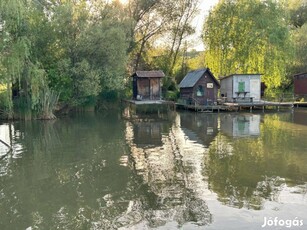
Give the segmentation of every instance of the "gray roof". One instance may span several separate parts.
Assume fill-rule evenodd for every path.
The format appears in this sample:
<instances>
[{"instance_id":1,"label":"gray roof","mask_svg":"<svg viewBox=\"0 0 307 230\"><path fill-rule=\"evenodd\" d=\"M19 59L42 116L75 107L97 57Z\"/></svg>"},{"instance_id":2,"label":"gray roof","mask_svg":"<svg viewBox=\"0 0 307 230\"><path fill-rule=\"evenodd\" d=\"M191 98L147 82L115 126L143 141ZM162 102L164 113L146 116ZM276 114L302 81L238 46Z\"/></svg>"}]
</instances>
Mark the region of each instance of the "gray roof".
<instances>
[{"instance_id":1,"label":"gray roof","mask_svg":"<svg viewBox=\"0 0 307 230\"><path fill-rule=\"evenodd\" d=\"M193 71L189 72L183 79L180 83L179 86L181 88L187 88L194 87L194 86L198 81L204 74L204 73L208 71L212 78L216 83L219 87L219 83L215 78L208 68L204 68L206 69L200 69Z\"/></svg>"},{"instance_id":2,"label":"gray roof","mask_svg":"<svg viewBox=\"0 0 307 230\"><path fill-rule=\"evenodd\" d=\"M306 76L307 74L307 72L303 72L303 73L294 74L294 77L299 76Z\"/></svg>"},{"instance_id":3,"label":"gray roof","mask_svg":"<svg viewBox=\"0 0 307 230\"><path fill-rule=\"evenodd\" d=\"M220 80L221 80L235 76L244 76L242 77L247 76L252 76L250 75L255 76L260 76L263 74L257 73L253 73L249 74L233 74L223 77L220 78Z\"/></svg>"},{"instance_id":4,"label":"gray roof","mask_svg":"<svg viewBox=\"0 0 307 230\"><path fill-rule=\"evenodd\" d=\"M137 77L148 78L160 78L165 77L165 75L163 71L161 70L157 70L153 71L137 71L131 76L135 76L136 75Z\"/></svg>"}]
</instances>

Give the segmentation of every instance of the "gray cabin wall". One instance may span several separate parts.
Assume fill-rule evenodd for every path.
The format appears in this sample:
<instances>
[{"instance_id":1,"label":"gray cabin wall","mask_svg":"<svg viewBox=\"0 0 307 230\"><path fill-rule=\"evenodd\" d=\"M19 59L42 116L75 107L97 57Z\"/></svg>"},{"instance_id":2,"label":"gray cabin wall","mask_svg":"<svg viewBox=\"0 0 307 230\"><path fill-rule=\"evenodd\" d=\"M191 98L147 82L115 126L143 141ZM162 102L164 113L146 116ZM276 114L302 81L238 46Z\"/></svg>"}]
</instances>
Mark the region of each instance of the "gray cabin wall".
<instances>
[{"instance_id":1,"label":"gray cabin wall","mask_svg":"<svg viewBox=\"0 0 307 230\"><path fill-rule=\"evenodd\" d=\"M243 98L241 99L253 97L253 101L259 101L261 98L261 82L260 75L245 75L239 74L241 75L233 75L225 78L221 80L221 97L223 94L226 98L226 101L230 102L234 102L233 98ZM239 93L239 86L240 82L244 82L244 92L246 93Z\"/></svg>"},{"instance_id":2,"label":"gray cabin wall","mask_svg":"<svg viewBox=\"0 0 307 230\"><path fill-rule=\"evenodd\" d=\"M221 97L226 97L227 102L228 101L232 101L233 99L233 77L230 77L223 79L220 81L221 87L220 91Z\"/></svg>"},{"instance_id":3,"label":"gray cabin wall","mask_svg":"<svg viewBox=\"0 0 307 230\"><path fill-rule=\"evenodd\" d=\"M260 75L234 75L233 78L233 97L237 97L238 96L236 92L239 92L239 82L244 82L245 84L245 91L247 92L245 96L246 97L252 97L254 101L259 101L261 98L261 84ZM243 98L244 97L242 94L238 97L242 97Z\"/></svg>"}]
</instances>

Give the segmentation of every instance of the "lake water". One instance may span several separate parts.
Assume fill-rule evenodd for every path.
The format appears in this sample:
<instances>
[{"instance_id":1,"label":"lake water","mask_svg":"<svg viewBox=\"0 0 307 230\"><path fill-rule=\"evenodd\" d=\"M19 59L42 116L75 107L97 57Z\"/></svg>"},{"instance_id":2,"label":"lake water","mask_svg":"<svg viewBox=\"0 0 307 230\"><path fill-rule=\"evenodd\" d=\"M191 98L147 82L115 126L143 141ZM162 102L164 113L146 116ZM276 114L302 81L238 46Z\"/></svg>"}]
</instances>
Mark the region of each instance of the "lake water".
<instances>
[{"instance_id":1,"label":"lake water","mask_svg":"<svg viewBox=\"0 0 307 230\"><path fill-rule=\"evenodd\" d=\"M13 152L5 156L7 148L0 142L0 214L0 229L169 229L286 229L291 225L292 229L307 229L307 110L300 109L292 111L277 113L229 113L213 114L186 112L175 112L160 117L150 116L131 120L123 119L121 114L115 112L107 115L100 113L87 113L51 121L40 121L5 123L0 123L0 138L13 146Z\"/></svg>"}]
</instances>

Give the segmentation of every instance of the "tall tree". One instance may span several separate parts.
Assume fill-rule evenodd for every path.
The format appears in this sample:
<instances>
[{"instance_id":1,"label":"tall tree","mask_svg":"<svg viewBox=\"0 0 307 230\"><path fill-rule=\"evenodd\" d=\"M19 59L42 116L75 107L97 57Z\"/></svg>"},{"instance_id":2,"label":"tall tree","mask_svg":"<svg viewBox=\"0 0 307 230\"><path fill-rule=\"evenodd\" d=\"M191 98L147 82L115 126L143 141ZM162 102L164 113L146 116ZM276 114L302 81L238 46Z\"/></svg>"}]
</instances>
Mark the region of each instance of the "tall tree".
<instances>
[{"instance_id":1,"label":"tall tree","mask_svg":"<svg viewBox=\"0 0 307 230\"><path fill-rule=\"evenodd\" d=\"M288 6L290 17L290 22L294 27L299 28L303 26L307 21L307 0L289 0L288 2Z\"/></svg>"},{"instance_id":2,"label":"tall tree","mask_svg":"<svg viewBox=\"0 0 307 230\"><path fill-rule=\"evenodd\" d=\"M294 44L295 58L291 66L290 72L294 74L307 71L306 62L307 64L307 42L306 44L307 36L307 0L290 0L288 3L288 9L290 16L290 22L292 39Z\"/></svg>"},{"instance_id":3,"label":"tall tree","mask_svg":"<svg viewBox=\"0 0 307 230\"><path fill-rule=\"evenodd\" d=\"M164 65L159 67L162 68L171 76L177 61L180 50L183 46L183 42L186 37L194 32L194 29L192 25L192 20L197 14L199 0L187 0L173 1L169 0L163 1L134 0L129 2L129 10L132 20L131 34L133 35L132 44L130 47L132 60L133 60L133 70L141 68L145 68L151 65L148 61L149 50L158 46L162 46L166 51L161 55ZM141 65L142 60L145 64Z\"/></svg>"},{"instance_id":4,"label":"tall tree","mask_svg":"<svg viewBox=\"0 0 307 230\"><path fill-rule=\"evenodd\" d=\"M26 5L24 1L12 0L13 1L5 0L0 0L0 21L1 35L0 45L1 51L0 55L1 59L0 67L0 84L6 84L6 105L2 105L5 115L9 119L13 119L12 83L20 80L25 62L29 54L29 41L26 36L25 32L26 28L25 17L26 19Z\"/></svg>"},{"instance_id":5,"label":"tall tree","mask_svg":"<svg viewBox=\"0 0 307 230\"><path fill-rule=\"evenodd\" d=\"M169 49L168 58L170 62L169 65L169 74L173 74L174 68L176 64L179 52L183 45L183 42L187 37L195 32L194 28L192 25L192 21L198 12L198 8L199 0L179 0L181 1L172 2L173 9L169 15L170 19L169 28L168 27L169 35L168 33L171 43Z\"/></svg>"},{"instance_id":6,"label":"tall tree","mask_svg":"<svg viewBox=\"0 0 307 230\"><path fill-rule=\"evenodd\" d=\"M291 43L285 8L279 1L267 0L221 0L216 7L211 10L205 22L203 30L203 38L206 49L205 62L217 76L224 76L229 74L241 72L242 73L259 73L264 74L263 79L266 84L269 88L276 88L281 86L287 80L287 65L292 60Z\"/></svg>"}]
</instances>

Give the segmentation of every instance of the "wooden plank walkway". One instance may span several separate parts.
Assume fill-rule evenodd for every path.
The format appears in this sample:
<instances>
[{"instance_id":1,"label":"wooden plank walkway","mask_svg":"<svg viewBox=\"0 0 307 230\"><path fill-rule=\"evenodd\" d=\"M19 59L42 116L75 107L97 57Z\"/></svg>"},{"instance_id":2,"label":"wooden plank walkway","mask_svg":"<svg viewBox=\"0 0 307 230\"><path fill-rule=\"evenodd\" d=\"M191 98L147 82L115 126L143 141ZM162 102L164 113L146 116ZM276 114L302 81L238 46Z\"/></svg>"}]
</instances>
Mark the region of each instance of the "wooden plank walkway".
<instances>
[{"instance_id":1,"label":"wooden plank walkway","mask_svg":"<svg viewBox=\"0 0 307 230\"><path fill-rule=\"evenodd\" d=\"M262 110L275 108L278 111L283 108L291 108L291 109L295 107L307 106L307 103L297 102L282 102L262 101L258 101L254 102L239 102L233 103L231 102L223 103L220 105L200 105L196 104L188 105L178 103L176 104L177 108L182 109L193 110L199 112L211 112L230 111L236 111L249 109L247 110L251 110L249 111L262 109Z\"/></svg>"}]
</instances>

